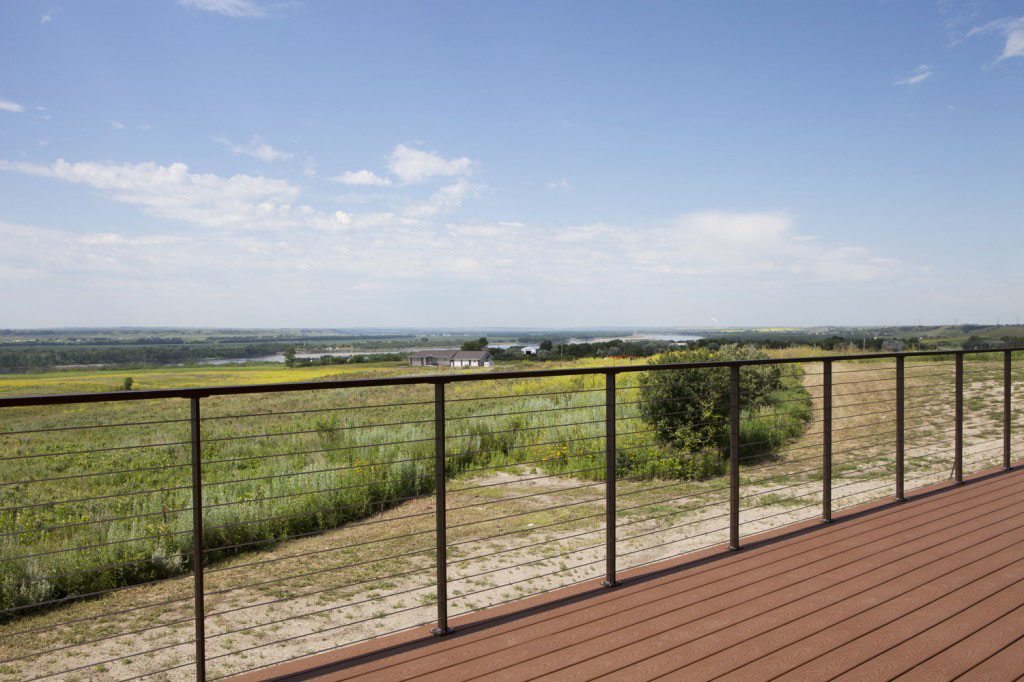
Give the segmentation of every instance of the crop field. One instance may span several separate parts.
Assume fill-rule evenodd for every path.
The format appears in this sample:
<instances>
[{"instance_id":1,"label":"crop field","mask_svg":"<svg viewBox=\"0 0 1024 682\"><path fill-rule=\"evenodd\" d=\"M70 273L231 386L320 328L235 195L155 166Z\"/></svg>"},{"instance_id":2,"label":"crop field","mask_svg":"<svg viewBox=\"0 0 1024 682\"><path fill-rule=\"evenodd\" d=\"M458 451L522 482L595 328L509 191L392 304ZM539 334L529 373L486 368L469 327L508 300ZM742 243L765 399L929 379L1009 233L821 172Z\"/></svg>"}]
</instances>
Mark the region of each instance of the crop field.
<instances>
[{"instance_id":1,"label":"crop field","mask_svg":"<svg viewBox=\"0 0 1024 682\"><path fill-rule=\"evenodd\" d=\"M212 678L419 624L434 618L433 389L429 385L204 398L203 402L203 463L208 655ZM160 670L156 678L187 678L192 654L191 508L188 405L183 399L5 410L0 428L4 472L0 486L0 610L0 677L20 678L56 674L68 679L126 679ZM447 389L449 609L454 616L603 574L604 378L587 376L453 383ZM684 456L654 439L650 428L639 416L636 372L617 379L619 567L640 566L726 540L726 466L718 456ZM821 514L821 365L791 366L770 406L743 413L741 436L741 532L747 535ZM893 494L895 421L893 361L837 362L833 382L833 507L839 509ZM907 489L950 478L952 461L953 362L944 359L907 363ZM1002 461L1001 361L994 356L968 356L965 378L965 471L981 470ZM412 367L356 367L172 369L133 373L137 389L408 374ZM124 373L76 372L0 378L5 394L112 390ZM1014 373L1016 405L1022 387L1019 360Z\"/></svg>"}]
</instances>

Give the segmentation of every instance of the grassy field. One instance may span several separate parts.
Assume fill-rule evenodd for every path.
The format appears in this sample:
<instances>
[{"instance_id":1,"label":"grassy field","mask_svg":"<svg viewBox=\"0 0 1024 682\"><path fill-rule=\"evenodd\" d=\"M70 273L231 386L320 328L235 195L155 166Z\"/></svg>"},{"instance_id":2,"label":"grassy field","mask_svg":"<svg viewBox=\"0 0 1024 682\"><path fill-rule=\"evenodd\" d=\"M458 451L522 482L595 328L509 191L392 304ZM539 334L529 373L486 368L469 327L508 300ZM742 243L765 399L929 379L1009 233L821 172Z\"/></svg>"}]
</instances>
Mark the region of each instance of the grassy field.
<instances>
[{"instance_id":1,"label":"grassy field","mask_svg":"<svg viewBox=\"0 0 1024 682\"><path fill-rule=\"evenodd\" d=\"M317 366L288 368L282 365L185 367L170 367L139 370L86 370L58 371L18 374L0 374L0 395L25 395L112 391L121 390L125 377L133 378L133 390L143 390L250 384L311 381L330 376L341 378L349 376L388 376L412 373L414 368L397 366L393 363L366 363L358 366Z\"/></svg>"},{"instance_id":2,"label":"grassy field","mask_svg":"<svg viewBox=\"0 0 1024 682\"><path fill-rule=\"evenodd\" d=\"M213 550L207 581L211 669L223 674L432 620L436 593L432 583L433 535L432 391L428 386L225 398L204 401L204 475L208 546ZM188 570L189 507L187 449L183 444L121 452L105 448L187 440L187 423L175 423L4 436L5 457L103 448L101 454L17 460L4 476L4 507L40 504L17 515L4 511L4 597L20 604L100 591L92 600L73 599L45 612L26 610L0 628L0 675L23 678L27 671L79 670L65 677L119 679L171 666L170 679L188 673L192 580L172 577ZM603 378L576 377L451 385L448 394L450 607L454 615L601 574L602 566ZM719 475L704 481L679 480L672 451L653 443L635 412L636 392L625 374L619 380L620 566L637 566L725 540L725 493ZM743 417L742 530L743 535L820 514L821 367L809 366L787 376L786 393L771 411ZM893 493L893 363L843 363L836 366L834 500L836 509ZM908 367L908 488L950 476L952 362L916 362ZM965 396L968 471L998 463L1001 413L998 363L969 360ZM184 400L174 404L18 410L3 420L3 431L185 418ZM134 377L141 386L229 383L268 382L267 372L297 380L288 369L200 370L172 371ZM73 373L67 385L116 386L120 374ZM81 502L71 500L178 486L183 490ZM91 473L178 465L121 476ZM16 663L3 661L54 648L58 652ZM410 373L407 368L370 368L373 373ZM48 483L16 481L82 475ZM73 391L55 380L47 392ZM146 514L142 520L109 520ZM87 549L51 554L69 546Z\"/></svg>"},{"instance_id":3,"label":"grassy field","mask_svg":"<svg viewBox=\"0 0 1024 682\"><path fill-rule=\"evenodd\" d=\"M187 400L173 399L9 410L1 430L5 473L0 495L1 608L23 607L172 576L190 569L191 504ZM203 403L203 468L206 542L210 562L281 538L299 536L357 521L434 490L432 387L425 385L207 398ZM475 382L450 386L448 409L448 475L454 478L507 462L536 462L544 472L591 480L603 479L603 377L577 376L500 382ZM152 388L408 374L411 367L378 367L329 372L331 368L265 369L156 370L134 377L138 388ZM692 465L653 443L635 415L635 392L621 401L620 471L624 477L693 477ZM760 443L777 432L776 443L799 433L806 415L798 402L788 402L781 416L746 421L745 440ZM98 371L35 376L37 391L52 393L111 389L120 376ZM25 391L33 377L5 378L9 392ZM710 469L704 461L697 469L720 474L724 466L715 456ZM625 375L619 390L626 394L635 375ZM799 391L798 381L786 390Z\"/></svg>"}]
</instances>

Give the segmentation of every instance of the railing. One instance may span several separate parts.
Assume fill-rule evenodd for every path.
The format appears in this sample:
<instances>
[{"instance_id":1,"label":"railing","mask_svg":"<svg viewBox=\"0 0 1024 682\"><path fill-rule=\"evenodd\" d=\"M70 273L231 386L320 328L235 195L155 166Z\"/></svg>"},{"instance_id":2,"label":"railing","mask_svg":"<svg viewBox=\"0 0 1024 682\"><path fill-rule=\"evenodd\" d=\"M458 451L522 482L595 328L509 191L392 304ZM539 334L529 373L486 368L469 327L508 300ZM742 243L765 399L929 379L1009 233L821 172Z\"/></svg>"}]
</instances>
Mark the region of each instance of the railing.
<instances>
[{"instance_id":1,"label":"railing","mask_svg":"<svg viewBox=\"0 0 1024 682\"><path fill-rule=\"evenodd\" d=\"M942 351L658 365L591 366L551 370L428 375L303 383L0 398L0 597L0 676L36 679L73 675L127 680L157 674L213 680L427 623L438 636L450 632L449 618L577 583L596 581L615 587L621 572L719 544L739 551L746 536L816 516L829 523L837 510L889 495L902 502L907 489L951 478L958 485L969 471L1012 465L1016 348L999 351ZM688 458L658 438L638 380L647 373L674 372L683 377L727 373L728 416L711 411L692 427L725 430L728 458ZM743 379L761 367L779 367L786 390L760 409L745 402Z\"/></svg>"}]
</instances>

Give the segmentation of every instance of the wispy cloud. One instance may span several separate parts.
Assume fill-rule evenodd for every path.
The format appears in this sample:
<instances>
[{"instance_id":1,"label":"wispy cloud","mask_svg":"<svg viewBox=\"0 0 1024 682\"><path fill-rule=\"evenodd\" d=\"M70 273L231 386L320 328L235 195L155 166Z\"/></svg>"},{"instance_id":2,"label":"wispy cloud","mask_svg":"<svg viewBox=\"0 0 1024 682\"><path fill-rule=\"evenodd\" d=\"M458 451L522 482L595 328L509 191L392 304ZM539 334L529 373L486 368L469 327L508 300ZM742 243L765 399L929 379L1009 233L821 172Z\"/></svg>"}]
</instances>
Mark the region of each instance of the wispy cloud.
<instances>
[{"instance_id":1,"label":"wispy cloud","mask_svg":"<svg viewBox=\"0 0 1024 682\"><path fill-rule=\"evenodd\" d=\"M452 183L442 186L429 197L426 201L413 204L406 209L405 214L414 217L427 217L442 213L451 212L459 208L467 197L479 193L482 187L463 178Z\"/></svg>"},{"instance_id":2,"label":"wispy cloud","mask_svg":"<svg viewBox=\"0 0 1024 682\"><path fill-rule=\"evenodd\" d=\"M387 186L392 184L390 179L378 175L369 170L364 169L357 171L347 171L333 178L336 181L347 185L358 186Z\"/></svg>"},{"instance_id":3,"label":"wispy cloud","mask_svg":"<svg viewBox=\"0 0 1024 682\"><path fill-rule=\"evenodd\" d=\"M277 149L268 144L258 135L253 135L247 143L243 144L236 144L232 142L224 136L217 136L212 139L228 148L233 153L237 155L246 155L268 162L291 159L293 154Z\"/></svg>"},{"instance_id":4,"label":"wispy cloud","mask_svg":"<svg viewBox=\"0 0 1024 682\"><path fill-rule=\"evenodd\" d=\"M110 123L111 127L115 129L120 130L125 129L125 124L121 122L116 120L112 120Z\"/></svg>"},{"instance_id":5,"label":"wispy cloud","mask_svg":"<svg viewBox=\"0 0 1024 682\"><path fill-rule=\"evenodd\" d=\"M4 111L14 113L19 113L24 112L25 108L24 106L14 101L0 98L0 111Z\"/></svg>"},{"instance_id":6,"label":"wispy cloud","mask_svg":"<svg viewBox=\"0 0 1024 682\"><path fill-rule=\"evenodd\" d=\"M1003 51L996 61L1000 61L1016 57L1024 57L1024 16L1020 17L1007 17L973 28L968 32L967 36L972 37L977 35L994 33L1003 36L1005 40Z\"/></svg>"},{"instance_id":7,"label":"wispy cloud","mask_svg":"<svg viewBox=\"0 0 1024 682\"><path fill-rule=\"evenodd\" d=\"M179 4L192 9L214 13L235 18L258 18L267 16L268 12L265 6L252 0L179 0Z\"/></svg>"},{"instance_id":8,"label":"wispy cloud","mask_svg":"<svg viewBox=\"0 0 1024 682\"><path fill-rule=\"evenodd\" d=\"M48 12L41 15L40 20L40 24L43 25L50 23L53 19L53 12Z\"/></svg>"},{"instance_id":9,"label":"wispy cloud","mask_svg":"<svg viewBox=\"0 0 1024 682\"><path fill-rule=\"evenodd\" d=\"M693 292L735 287L747 298L753 290L789 286L793 292L854 283L859 290L869 282L885 282L907 267L856 245L830 244L797 229L795 219L785 213L706 211L687 213L663 223L632 225L598 224L563 227L487 222L429 224L405 222L388 213L377 216L373 230L367 233L307 231L299 238L274 233L209 231L135 235L106 231L68 231L0 222L0 283L31 284L32 292L47 286L76 312L79 302L96 315L95 301L136 310L151 310L166 324L176 306L192 315L196 313L191 287L217 280L218 295L257 320L280 303L283 311L306 305L312 317L328 302L346 302L348 313L374 320L412 317L426 303L436 325L438 311L428 304L458 291L459 309L475 315L494 306L495 297L502 297L501 316L525 314L530 319L563 324L581 313L601 319L620 296L630 308L665 314L665 302L693 299ZM539 308L538 295L557 303Z\"/></svg>"},{"instance_id":10,"label":"wispy cloud","mask_svg":"<svg viewBox=\"0 0 1024 682\"><path fill-rule=\"evenodd\" d=\"M153 225L143 233L54 229L0 223L0 283L50 288L72 314L104 315L90 301L102 300L128 310L154 309L154 323L174 319L175 306L194 313L187 303L190 283L218 282L218 296L230 298L237 321L261 319L268 306L307 306L310 320L321 314L326 302L344 302L347 312L375 323L388 319L414 322L417 309L435 311L429 304L459 292L459 316L486 313L498 299L506 325L515 314L532 323L567 323L572 316L585 314L595 319L608 315L612 302L621 299L625 310L663 315L665 300L682 300L695 291L774 289L799 292L849 284L883 283L905 269L897 262L860 245L825 240L798 226L796 217L783 211L740 212L725 210L691 211L670 219L632 223L599 222L563 225L534 220L463 218L465 203L486 189L472 177L460 174L434 186L401 184L385 194L387 205L349 213L304 204L302 188L288 180L249 175L222 176L195 172L184 164L85 162L58 161L48 164L0 160L0 170L91 187L112 201L137 206L147 214L181 223ZM427 170L406 168L405 178L446 177L437 171L469 173L475 165L433 155ZM8 313L32 320L38 305ZM541 309L531 303L539 297L563 297Z\"/></svg>"},{"instance_id":11,"label":"wispy cloud","mask_svg":"<svg viewBox=\"0 0 1024 682\"><path fill-rule=\"evenodd\" d=\"M399 144L392 151L388 157L387 164L391 173L405 183L417 183L438 177L451 177L468 175L473 171L474 162L466 157L447 159L435 153L409 147L403 144Z\"/></svg>"},{"instance_id":12,"label":"wispy cloud","mask_svg":"<svg viewBox=\"0 0 1024 682\"><path fill-rule=\"evenodd\" d=\"M246 175L224 177L207 173L192 173L186 164L176 163L165 166L150 162L134 164L119 164L108 162L70 162L60 159L50 165L0 160L0 170L56 179L75 184L83 184L102 191L112 200L139 206L152 215L222 230L311 228L321 230L348 229L353 218L345 211L323 212L304 204L295 204L301 194L301 189L286 180Z\"/></svg>"},{"instance_id":13,"label":"wispy cloud","mask_svg":"<svg viewBox=\"0 0 1024 682\"><path fill-rule=\"evenodd\" d=\"M927 64L922 64L915 69L913 73L906 77L893 81L893 86L916 86L931 77L933 73Z\"/></svg>"},{"instance_id":14,"label":"wispy cloud","mask_svg":"<svg viewBox=\"0 0 1024 682\"><path fill-rule=\"evenodd\" d=\"M558 180L549 181L545 185L547 189L552 190L560 189L561 190L566 190L571 189L571 185L568 180L564 176Z\"/></svg>"}]
</instances>

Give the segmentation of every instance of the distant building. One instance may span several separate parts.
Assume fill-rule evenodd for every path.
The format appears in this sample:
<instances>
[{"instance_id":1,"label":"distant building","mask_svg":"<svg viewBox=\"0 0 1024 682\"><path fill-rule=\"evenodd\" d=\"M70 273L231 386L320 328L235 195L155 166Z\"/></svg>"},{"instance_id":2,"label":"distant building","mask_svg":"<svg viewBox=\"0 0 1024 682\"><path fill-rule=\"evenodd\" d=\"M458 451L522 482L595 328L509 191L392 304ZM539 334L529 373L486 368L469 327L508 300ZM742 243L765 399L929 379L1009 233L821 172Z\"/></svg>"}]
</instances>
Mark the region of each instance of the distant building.
<instances>
[{"instance_id":1,"label":"distant building","mask_svg":"<svg viewBox=\"0 0 1024 682\"><path fill-rule=\"evenodd\" d=\"M492 366L491 356L488 350L470 351L466 351L460 350L455 353L451 363L453 367L487 367Z\"/></svg>"},{"instance_id":2,"label":"distant building","mask_svg":"<svg viewBox=\"0 0 1024 682\"><path fill-rule=\"evenodd\" d=\"M539 345L527 345L521 348L521 352L525 355L536 355L539 350Z\"/></svg>"},{"instance_id":3,"label":"distant building","mask_svg":"<svg viewBox=\"0 0 1024 682\"><path fill-rule=\"evenodd\" d=\"M411 353L409 357L410 366L450 366L456 352L456 350L444 349L439 350L422 350Z\"/></svg>"},{"instance_id":4,"label":"distant building","mask_svg":"<svg viewBox=\"0 0 1024 682\"><path fill-rule=\"evenodd\" d=\"M426 350L416 351L410 354L409 359L410 366L431 366L463 368L468 367L489 367L493 365L491 356L488 350L468 351L448 349Z\"/></svg>"}]
</instances>

